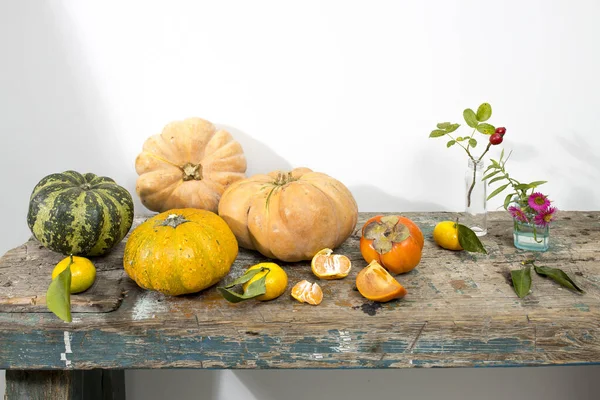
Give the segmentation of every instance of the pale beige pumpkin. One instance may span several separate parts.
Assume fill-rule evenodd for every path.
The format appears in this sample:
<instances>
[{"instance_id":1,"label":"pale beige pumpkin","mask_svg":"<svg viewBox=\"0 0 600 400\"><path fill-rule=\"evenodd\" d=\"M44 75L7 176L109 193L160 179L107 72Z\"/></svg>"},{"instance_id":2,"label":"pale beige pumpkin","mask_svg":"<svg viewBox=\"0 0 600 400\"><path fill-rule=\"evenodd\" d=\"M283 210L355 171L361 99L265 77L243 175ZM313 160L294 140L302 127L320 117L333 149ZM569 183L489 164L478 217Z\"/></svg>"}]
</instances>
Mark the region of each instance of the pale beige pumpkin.
<instances>
[{"instance_id":1,"label":"pale beige pumpkin","mask_svg":"<svg viewBox=\"0 0 600 400\"><path fill-rule=\"evenodd\" d=\"M162 133L148 138L144 144L142 153L136 158L136 170L139 175L136 187L136 191L144 206L153 211L163 212L171 209L182 208L196 208L216 212L221 195L229 185L244 178L247 165L241 145L225 130L217 130L213 124L200 118L191 118L170 123L163 129Z\"/></svg>"},{"instance_id":2,"label":"pale beige pumpkin","mask_svg":"<svg viewBox=\"0 0 600 400\"><path fill-rule=\"evenodd\" d=\"M344 242L352 233L356 225L358 214L357 205L350 191L339 181L323 173L314 172L307 168L297 168L290 172L276 171L266 175L262 174L232 184L224 193L219 204L219 214L228 224L242 247L258 251L268 257L290 262L311 259L316 253L324 248L335 248Z\"/></svg>"}]
</instances>

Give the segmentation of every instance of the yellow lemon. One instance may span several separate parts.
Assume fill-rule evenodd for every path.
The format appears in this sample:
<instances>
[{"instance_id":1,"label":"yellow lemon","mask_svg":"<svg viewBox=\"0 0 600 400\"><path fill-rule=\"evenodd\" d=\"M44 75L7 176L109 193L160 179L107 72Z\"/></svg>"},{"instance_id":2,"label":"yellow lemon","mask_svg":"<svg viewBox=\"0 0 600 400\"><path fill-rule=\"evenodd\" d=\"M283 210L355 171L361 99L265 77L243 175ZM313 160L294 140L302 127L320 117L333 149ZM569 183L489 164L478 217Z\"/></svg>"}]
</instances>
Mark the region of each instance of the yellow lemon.
<instances>
[{"instance_id":1,"label":"yellow lemon","mask_svg":"<svg viewBox=\"0 0 600 400\"><path fill-rule=\"evenodd\" d=\"M274 299L278 297L284 293L288 284L288 278L286 272L276 264L271 262L266 262L264 263L260 263L250 267L247 271L263 268L266 269L262 272L258 273L251 279L247 283L243 284L243 290L246 291L248 286L253 282L258 280L265 276L266 276L265 284L266 288L266 293L255 298L262 301L266 301Z\"/></svg>"},{"instance_id":2,"label":"yellow lemon","mask_svg":"<svg viewBox=\"0 0 600 400\"><path fill-rule=\"evenodd\" d=\"M459 242L458 235L458 230L457 223L453 221L442 221L436 225L433 231L433 236L435 243L436 243L443 248L451 250L463 250Z\"/></svg>"},{"instance_id":3,"label":"yellow lemon","mask_svg":"<svg viewBox=\"0 0 600 400\"><path fill-rule=\"evenodd\" d=\"M95 280L96 274L96 269L93 263L88 258L73 256L73 262L70 266L71 274L71 278L70 293L74 294L82 292L91 287ZM58 263L52 271L52 279L54 279L70 265L70 257L67 257Z\"/></svg>"}]
</instances>

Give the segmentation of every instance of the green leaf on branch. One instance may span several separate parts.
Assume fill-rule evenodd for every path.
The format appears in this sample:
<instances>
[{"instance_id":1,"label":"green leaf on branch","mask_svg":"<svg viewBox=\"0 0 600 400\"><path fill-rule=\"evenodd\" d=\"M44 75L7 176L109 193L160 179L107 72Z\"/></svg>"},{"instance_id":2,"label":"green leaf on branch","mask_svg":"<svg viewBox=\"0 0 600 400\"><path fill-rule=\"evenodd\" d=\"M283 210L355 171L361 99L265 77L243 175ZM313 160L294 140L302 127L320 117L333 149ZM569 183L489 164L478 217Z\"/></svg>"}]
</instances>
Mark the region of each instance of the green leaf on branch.
<instances>
[{"instance_id":1,"label":"green leaf on branch","mask_svg":"<svg viewBox=\"0 0 600 400\"><path fill-rule=\"evenodd\" d=\"M492 113L492 109L490 104L488 103L482 103L478 108L477 112L476 117L479 122L483 122L488 120L491 117Z\"/></svg>"},{"instance_id":2,"label":"green leaf on branch","mask_svg":"<svg viewBox=\"0 0 600 400\"><path fill-rule=\"evenodd\" d=\"M514 195L512 192L505 197L504 203L503 205L505 210L507 210L509 206Z\"/></svg>"},{"instance_id":3,"label":"green leaf on branch","mask_svg":"<svg viewBox=\"0 0 600 400\"><path fill-rule=\"evenodd\" d=\"M499 176L493 179L488 182L488 185L493 183L497 181L499 181L505 179L505 176Z\"/></svg>"},{"instance_id":4,"label":"green leaf on branch","mask_svg":"<svg viewBox=\"0 0 600 400\"><path fill-rule=\"evenodd\" d=\"M460 124L451 124L449 127L445 128L445 130L448 134L449 133L456 131L460 126Z\"/></svg>"},{"instance_id":5,"label":"green leaf on branch","mask_svg":"<svg viewBox=\"0 0 600 400\"><path fill-rule=\"evenodd\" d=\"M446 133L444 130L434 130L430 133L429 137L432 138L441 137L447 134Z\"/></svg>"},{"instance_id":6,"label":"green leaf on branch","mask_svg":"<svg viewBox=\"0 0 600 400\"><path fill-rule=\"evenodd\" d=\"M484 181L496 175L502 171L500 170L495 170L495 171L488 174L483 177L482 180Z\"/></svg>"},{"instance_id":7,"label":"green leaf on branch","mask_svg":"<svg viewBox=\"0 0 600 400\"><path fill-rule=\"evenodd\" d=\"M507 188L509 185L510 184L507 184L503 185L494 190L487 198L486 200L489 200L497 195Z\"/></svg>"},{"instance_id":8,"label":"green leaf on branch","mask_svg":"<svg viewBox=\"0 0 600 400\"><path fill-rule=\"evenodd\" d=\"M479 124L476 128L480 133L487 135L492 135L495 131L495 127L490 124L486 123L481 123L483 124Z\"/></svg>"},{"instance_id":9,"label":"green leaf on branch","mask_svg":"<svg viewBox=\"0 0 600 400\"><path fill-rule=\"evenodd\" d=\"M228 301L232 303L236 303L260 296L266 293L266 278L270 270L264 267L246 271L246 273L231 283L223 287L217 287L217 289L222 296ZM242 285L248 282L258 274L266 270L269 271L259 279L249 284L244 292L240 293L232 290L235 286Z\"/></svg>"},{"instance_id":10,"label":"green leaf on branch","mask_svg":"<svg viewBox=\"0 0 600 400\"><path fill-rule=\"evenodd\" d=\"M476 128L478 125L478 121L476 115L474 111L470 109L466 109L463 111L463 115L464 119L468 126L472 128Z\"/></svg>"},{"instance_id":11,"label":"green leaf on branch","mask_svg":"<svg viewBox=\"0 0 600 400\"><path fill-rule=\"evenodd\" d=\"M448 148L454 145L456 142L455 140L451 140L447 142L447 148Z\"/></svg>"},{"instance_id":12,"label":"green leaf on branch","mask_svg":"<svg viewBox=\"0 0 600 400\"><path fill-rule=\"evenodd\" d=\"M469 145L474 148L477 146L477 140L473 138L470 138L469 141Z\"/></svg>"},{"instance_id":13,"label":"green leaf on branch","mask_svg":"<svg viewBox=\"0 0 600 400\"><path fill-rule=\"evenodd\" d=\"M487 254L487 252L483 245L475 233L471 229L466 226L461 224L457 224L458 236L459 243L463 249L469 252L476 252L480 253Z\"/></svg>"},{"instance_id":14,"label":"green leaf on branch","mask_svg":"<svg viewBox=\"0 0 600 400\"><path fill-rule=\"evenodd\" d=\"M523 298L528 295L531 287L531 268L528 264L525 268L511 271L511 276L513 284L514 289L519 298Z\"/></svg>"},{"instance_id":15,"label":"green leaf on branch","mask_svg":"<svg viewBox=\"0 0 600 400\"><path fill-rule=\"evenodd\" d=\"M536 181L529 183L529 187L531 188L535 188L543 184L547 183L547 181Z\"/></svg>"},{"instance_id":16,"label":"green leaf on branch","mask_svg":"<svg viewBox=\"0 0 600 400\"><path fill-rule=\"evenodd\" d=\"M456 141L460 142L461 141L465 140L466 139L460 136L459 135L456 139Z\"/></svg>"},{"instance_id":17,"label":"green leaf on branch","mask_svg":"<svg viewBox=\"0 0 600 400\"><path fill-rule=\"evenodd\" d=\"M450 122L441 122L443 123L439 123L435 126L440 129L446 130L451 124Z\"/></svg>"},{"instance_id":18,"label":"green leaf on branch","mask_svg":"<svg viewBox=\"0 0 600 400\"><path fill-rule=\"evenodd\" d=\"M59 274L55 279L53 279L48 288L46 295L47 308L63 321L70 322L72 321L70 309L71 308L70 297L71 275L71 271L70 267L73 262L72 259L66 269Z\"/></svg>"},{"instance_id":19,"label":"green leaf on branch","mask_svg":"<svg viewBox=\"0 0 600 400\"><path fill-rule=\"evenodd\" d=\"M538 275L549 278L553 280L563 286L568 288L579 292L583 292L583 290L577 286L575 282L563 271L561 269L548 267L544 266L535 266L534 264L535 271Z\"/></svg>"}]
</instances>

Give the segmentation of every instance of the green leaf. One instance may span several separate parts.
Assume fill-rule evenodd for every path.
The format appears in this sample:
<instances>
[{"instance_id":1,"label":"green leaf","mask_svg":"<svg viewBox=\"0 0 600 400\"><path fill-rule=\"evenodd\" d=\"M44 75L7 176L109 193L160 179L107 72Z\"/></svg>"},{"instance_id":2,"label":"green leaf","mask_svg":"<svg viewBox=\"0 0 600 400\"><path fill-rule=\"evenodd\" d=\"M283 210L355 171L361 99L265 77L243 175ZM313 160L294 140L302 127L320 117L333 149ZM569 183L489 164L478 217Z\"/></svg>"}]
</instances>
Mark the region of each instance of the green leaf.
<instances>
[{"instance_id":1,"label":"green leaf","mask_svg":"<svg viewBox=\"0 0 600 400\"><path fill-rule=\"evenodd\" d=\"M507 210L509 206L514 195L512 192L505 197L504 204L504 209Z\"/></svg>"},{"instance_id":2,"label":"green leaf","mask_svg":"<svg viewBox=\"0 0 600 400\"><path fill-rule=\"evenodd\" d=\"M473 138L470 138L469 141L469 145L474 148L477 146L477 140Z\"/></svg>"},{"instance_id":3,"label":"green leaf","mask_svg":"<svg viewBox=\"0 0 600 400\"><path fill-rule=\"evenodd\" d=\"M538 266L540 267L534 265L535 270L538 275L550 278L561 285L568 288L580 292L584 291L576 285L576 284L565 272L558 268L554 268L543 266Z\"/></svg>"},{"instance_id":4,"label":"green leaf","mask_svg":"<svg viewBox=\"0 0 600 400\"><path fill-rule=\"evenodd\" d=\"M504 149L503 147L501 153L499 161L500 160L501 162L504 156Z\"/></svg>"},{"instance_id":5,"label":"green leaf","mask_svg":"<svg viewBox=\"0 0 600 400\"><path fill-rule=\"evenodd\" d=\"M483 124L479 124L476 128L480 133L487 135L492 135L495 131L495 127L487 123L481 123Z\"/></svg>"},{"instance_id":6,"label":"green leaf","mask_svg":"<svg viewBox=\"0 0 600 400\"><path fill-rule=\"evenodd\" d=\"M503 180L505 177L503 176L499 176L489 181L488 184L489 185L497 181Z\"/></svg>"},{"instance_id":7,"label":"green leaf","mask_svg":"<svg viewBox=\"0 0 600 400\"><path fill-rule=\"evenodd\" d=\"M442 129L444 130L448 128L451 124L450 122L441 122L443 123L439 123L435 126L437 126L437 128Z\"/></svg>"},{"instance_id":8,"label":"green leaf","mask_svg":"<svg viewBox=\"0 0 600 400\"><path fill-rule=\"evenodd\" d=\"M222 287L217 287L217 289L222 296L228 301L232 303L236 303L260 296L266 293L266 278L271 269L264 267L246 271L245 274L226 286ZM262 277L250 283L247 287L243 294L231 289L234 287L248 282L258 274L266 270L269 271Z\"/></svg>"},{"instance_id":9,"label":"green leaf","mask_svg":"<svg viewBox=\"0 0 600 400\"><path fill-rule=\"evenodd\" d=\"M460 136L456 138L456 141L463 141L468 139L468 137L462 137Z\"/></svg>"},{"instance_id":10,"label":"green leaf","mask_svg":"<svg viewBox=\"0 0 600 400\"><path fill-rule=\"evenodd\" d=\"M456 142L455 140L451 140L447 142L447 148L448 148L454 145Z\"/></svg>"},{"instance_id":11,"label":"green leaf","mask_svg":"<svg viewBox=\"0 0 600 400\"><path fill-rule=\"evenodd\" d=\"M495 170L495 171L488 174L483 177L482 180L484 180L484 181L492 177L501 172L501 170Z\"/></svg>"},{"instance_id":12,"label":"green leaf","mask_svg":"<svg viewBox=\"0 0 600 400\"><path fill-rule=\"evenodd\" d=\"M432 138L441 137L447 134L446 133L444 130L434 130L430 133L429 137Z\"/></svg>"},{"instance_id":13,"label":"green leaf","mask_svg":"<svg viewBox=\"0 0 600 400\"><path fill-rule=\"evenodd\" d=\"M514 289L519 298L523 298L528 295L531 287L531 269L529 265L525 267L526 268L511 271L511 276L513 284Z\"/></svg>"},{"instance_id":14,"label":"green leaf","mask_svg":"<svg viewBox=\"0 0 600 400\"><path fill-rule=\"evenodd\" d=\"M508 184L504 184L506 185L503 185L494 190L487 198L486 200L489 200L500 193L504 190L510 185Z\"/></svg>"},{"instance_id":15,"label":"green leaf","mask_svg":"<svg viewBox=\"0 0 600 400\"><path fill-rule=\"evenodd\" d=\"M494 159L490 159L491 162L494 167L499 168L500 168L500 164L495 160Z\"/></svg>"},{"instance_id":16,"label":"green leaf","mask_svg":"<svg viewBox=\"0 0 600 400\"><path fill-rule=\"evenodd\" d=\"M476 128L478 125L478 123L476 115L474 111L470 109L466 109L463 111L463 115L464 119L468 126L472 128Z\"/></svg>"},{"instance_id":17,"label":"green leaf","mask_svg":"<svg viewBox=\"0 0 600 400\"><path fill-rule=\"evenodd\" d=\"M249 281L256 275L262 272L266 269L269 269L264 267L262 268L258 268L250 270L248 270L242 275L225 287L227 288L231 288L235 286L243 284Z\"/></svg>"},{"instance_id":18,"label":"green leaf","mask_svg":"<svg viewBox=\"0 0 600 400\"><path fill-rule=\"evenodd\" d=\"M448 134L449 133L456 131L460 126L460 124L451 124L449 127L445 128L445 130Z\"/></svg>"},{"instance_id":19,"label":"green leaf","mask_svg":"<svg viewBox=\"0 0 600 400\"><path fill-rule=\"evenodd\" d=\"M490 104L488 103L482 103L478 108L477 112L476 117L479 122L483 122L488 120L491 117L492 113L492 109Z\"/></svg>"},{"instance_id":20,"label":"green leaf","mask_svg":"<svg viewBox=\"0 0 600 400\"><path fill-rule=\"evenodd\" d=\"M475 233L471 229L464 225L458 223L458 239L460 244L463 249L469 252L476 252L480 253L487 254L487 252L479 239Z\"/></svg>"},{"instance_id":21,"label":"green leaf","mask_svg":"<svg viewBox=\"0 0 600 400\"><path fill-rule=\"evenodd\" d=\"M529 188L535 188L543 184L547 183L547 181L535 181L528 184Z\"/></svg>"},{"instance_id":22,"label":"green leaf","mask_svg":"<svg viewBox=\"0 0 600 400\"><path fill-rule=\"evenodd\" d=\"M517 190L526 190L530 188L529 184L519 184L514 186L514 188Z\"/></svg>"},{"instance_id":23,"label":"green leaf","mask_svg":"<svg viewBox=\"0 0 600 400\"><path fill-rule=\"evenodd\" d=\"M71 275L71 271L70 267L73 262L72 259L66 269L59 274L55 279L53 279L48 288L46 295L47 308L63 321L70 322L72 321L70 309L70 297Z\"/></svg>"}]
</instances>

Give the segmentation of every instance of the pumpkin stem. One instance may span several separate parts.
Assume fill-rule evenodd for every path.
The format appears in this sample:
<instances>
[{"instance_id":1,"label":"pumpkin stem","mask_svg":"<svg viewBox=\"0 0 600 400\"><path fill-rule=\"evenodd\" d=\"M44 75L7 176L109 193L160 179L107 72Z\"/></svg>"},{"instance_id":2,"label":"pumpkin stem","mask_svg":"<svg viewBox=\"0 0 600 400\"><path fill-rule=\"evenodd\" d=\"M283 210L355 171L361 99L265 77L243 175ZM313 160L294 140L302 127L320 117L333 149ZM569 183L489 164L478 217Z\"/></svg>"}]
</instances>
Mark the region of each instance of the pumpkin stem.
<instances>
[{"instance_id":1,"label":"pumpkin stem","mask_svg":"<svg viewBox=\"0 0 600 400\"><path fill-rule=\"evenodd\" d=\"M157 226L169 226L173 228L177 228L177 226L190 221L186 219L185 218L184 216L176 214L170 214L167 218L162 221L157 223Z\"/></svg>"},{"instance_id":2,"label":"pumpkin stem","mask_svg":"<svg viewBox=\"0 0 600 400\"><path fill-rule=\"evenodd\" d=\"M295 180L292 175L292 172L283 172L279 171L276 179L274 183L275 185L282 186L290 182L295 181Z\"/></svg>"},{"instance_id":3,"label":"pumpkin stem","mask_svg":"<svg viewBox=\"0 0 600 400\"><path fill-rule=\"evenodd\" d=\"M202 180L202 164L197 164L187 163L182 167L181 168L183 172L183 180L185 181L196 180Z\"/></svg>"}]
</instances>

